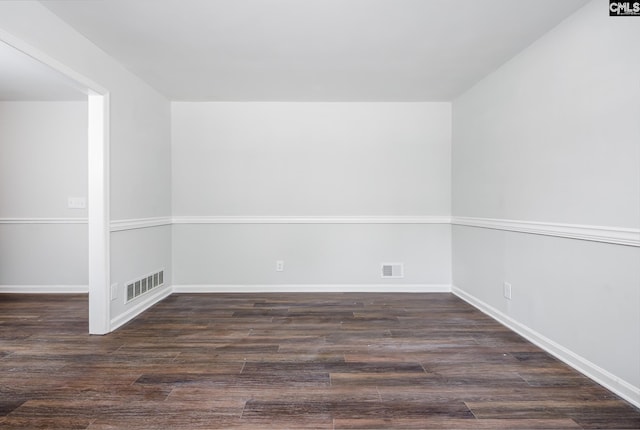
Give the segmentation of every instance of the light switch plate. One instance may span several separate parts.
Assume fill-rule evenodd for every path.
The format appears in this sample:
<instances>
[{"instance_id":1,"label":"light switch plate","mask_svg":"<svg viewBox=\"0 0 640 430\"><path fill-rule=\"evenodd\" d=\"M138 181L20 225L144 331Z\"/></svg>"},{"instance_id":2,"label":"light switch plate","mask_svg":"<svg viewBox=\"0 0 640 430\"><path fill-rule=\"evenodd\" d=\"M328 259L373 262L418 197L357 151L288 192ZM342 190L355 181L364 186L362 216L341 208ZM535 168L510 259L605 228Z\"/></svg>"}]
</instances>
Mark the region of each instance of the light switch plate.
<instances>
[{"instance_id":1,"label":"light switch plate","mask_svg":"<svg viewBox=\"0 0 640 430\"><path fill-rule=\"evenodd\" d=\"M503 294L506 299L511 300L512 298L512 286L510 283L506 282L504 282L503 287Z\"/></svg>"},{"instance_id":2,"label":"light switch plate","mask_svg":"<svg viewBox=\"0 0 640 430\"><path fill-rule=\"evenodd\" d=\"M86 198L82 197L69 197L68 200L68 208L71 209L84 209L87 207L86 202Z\"/></svg>"}]
</instances>

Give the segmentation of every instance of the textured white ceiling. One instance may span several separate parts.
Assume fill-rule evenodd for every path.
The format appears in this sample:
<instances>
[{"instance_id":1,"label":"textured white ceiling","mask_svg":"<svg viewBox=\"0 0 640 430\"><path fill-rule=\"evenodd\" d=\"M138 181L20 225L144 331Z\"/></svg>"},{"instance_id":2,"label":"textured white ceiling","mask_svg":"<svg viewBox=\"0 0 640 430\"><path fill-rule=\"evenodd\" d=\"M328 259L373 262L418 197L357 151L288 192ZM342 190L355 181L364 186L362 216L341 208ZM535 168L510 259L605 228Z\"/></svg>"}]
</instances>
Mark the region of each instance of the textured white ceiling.
<instances>
[{"instance_id":1,"label":"textured white ceiling","mask_svg":"<svg viewBox=\"0 0 640 430\"><path fill-rule=\"evenodd\" d=\"M165 0L49 0L40 2L136 74L172 100L271 101L432 101L451 100L527 46L584 4L585 0Z\"/></svg>"},{"instance_id":2,"label":"textured white ceiling","mask_svg":"<svg viewBox=\"0 0 640 430\"><path fill-rule=\"evenodd\" d=\"M72 80L31 57L0 41L0 101L47 101L58 100L62 101L73 100L86 100L87 97Z\"/></svg>"}]
</instances>

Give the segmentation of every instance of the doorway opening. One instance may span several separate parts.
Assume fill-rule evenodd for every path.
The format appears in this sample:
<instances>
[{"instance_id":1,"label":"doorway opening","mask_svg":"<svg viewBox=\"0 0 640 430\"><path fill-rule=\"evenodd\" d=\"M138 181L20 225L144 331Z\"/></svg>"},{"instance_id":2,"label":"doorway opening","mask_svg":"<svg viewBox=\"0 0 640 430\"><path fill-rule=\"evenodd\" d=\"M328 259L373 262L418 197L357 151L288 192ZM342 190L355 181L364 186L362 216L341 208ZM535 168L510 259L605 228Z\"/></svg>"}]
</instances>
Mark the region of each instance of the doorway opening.
<instances>
[{"instance_id":1,"label":"doorway opening","mask_svg":"<svg viewBox=\"0 0 640 430\"><path fill-rule=\"evenodd\" d=\"M25 78L43 77L44 81L51 79L46 84L58 83L58 85L71 87L85 95L87 102L87 123L88 127L87 140L87 197L88 273L88 286L89 334L105 334L111 332L110 303L110 249L109 238L110 232L109 195L109 94L105 89L70 68L11 35L0 30L0 48L10 48L29 59L33 65L35 71L32 75L21 73L15 74L16 80ZM34 84L35 89L39 84Z\"/></svg>"}]
</instances>

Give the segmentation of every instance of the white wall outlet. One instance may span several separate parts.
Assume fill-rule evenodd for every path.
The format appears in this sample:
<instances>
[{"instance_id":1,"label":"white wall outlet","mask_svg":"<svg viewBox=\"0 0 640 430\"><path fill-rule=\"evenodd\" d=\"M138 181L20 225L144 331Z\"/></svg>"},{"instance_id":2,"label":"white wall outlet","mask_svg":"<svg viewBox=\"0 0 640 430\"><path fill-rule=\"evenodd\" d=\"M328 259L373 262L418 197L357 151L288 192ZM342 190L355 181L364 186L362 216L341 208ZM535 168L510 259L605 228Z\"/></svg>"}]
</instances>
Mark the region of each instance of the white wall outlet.
<instances>
[{"instance_id":1,"label":"white wall outlet","mask_svg":"<svg viewBox=\"0 0 640 430\"><path fill-rule=\"evenodd\" d=\"M276 263L276 271L279 272L280 272L284 271L284 261L282 260L277 260Z\"/></svg>"},{"instance_id":2,"label":"white wall outlet","mask_svg":"<svg viewBox=\"0 0 640 430\"><path fill-rule=\"evenodd\" d=\"M503 287L503 293L505 298L509 300L513 299L512 298L512 286L510 283L506 282L504 282Z\"/></svg>"},{"instance_id":3,"label":"white wall outlet","mask_svg":"<svg viewBox=\"0 0 640 430\"><path fill-rule=\"evenodd\" d=\"M111 299L112 301L116 299L117 299L118 283L115 283L111 285Z\"/></svg>"},{"instance_id":4,"label":"white wall outlet","mask_svg":"<svg viewBox=\"0 0 640 430\"><path fill-rule=\"evenodd\" d=\"M82 197L68 197L68 201L67 205L69 209L85 209L87 206L86 202L86 198Z\"/></svg>"}]
</instances>

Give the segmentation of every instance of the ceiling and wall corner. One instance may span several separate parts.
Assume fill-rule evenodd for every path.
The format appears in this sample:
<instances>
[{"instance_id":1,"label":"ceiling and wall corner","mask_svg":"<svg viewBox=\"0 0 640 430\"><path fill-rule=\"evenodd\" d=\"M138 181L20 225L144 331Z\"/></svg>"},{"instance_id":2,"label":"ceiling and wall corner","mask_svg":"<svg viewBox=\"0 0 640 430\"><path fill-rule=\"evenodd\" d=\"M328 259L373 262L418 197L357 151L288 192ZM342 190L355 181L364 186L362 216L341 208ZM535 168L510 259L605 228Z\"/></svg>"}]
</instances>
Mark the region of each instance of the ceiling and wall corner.
<instances>
[{"instance_id":1,"label":"ceiling and wall corner","mask_svg":"<svg viewBox=\"0 0 640 430\"><path fill-rule=\"evenodd\" d=\"M86 90L76 82L48 66L7 44L0 41L0 89L0 101L86 101L87 97Z\"/></svg>"},{"instance_id":2,"label":"ceiling and wall corner","mask_svg":"<svg viewBox=\"0 0 640 430\"><path fill-rule=\"evenodd\" d=\"M430 0L145 0L48 0L41 3L132 72L174 101L449 101L505 62L585 4L587 0L460 0L452 1Z\"/></svg>"}]
</instances>

